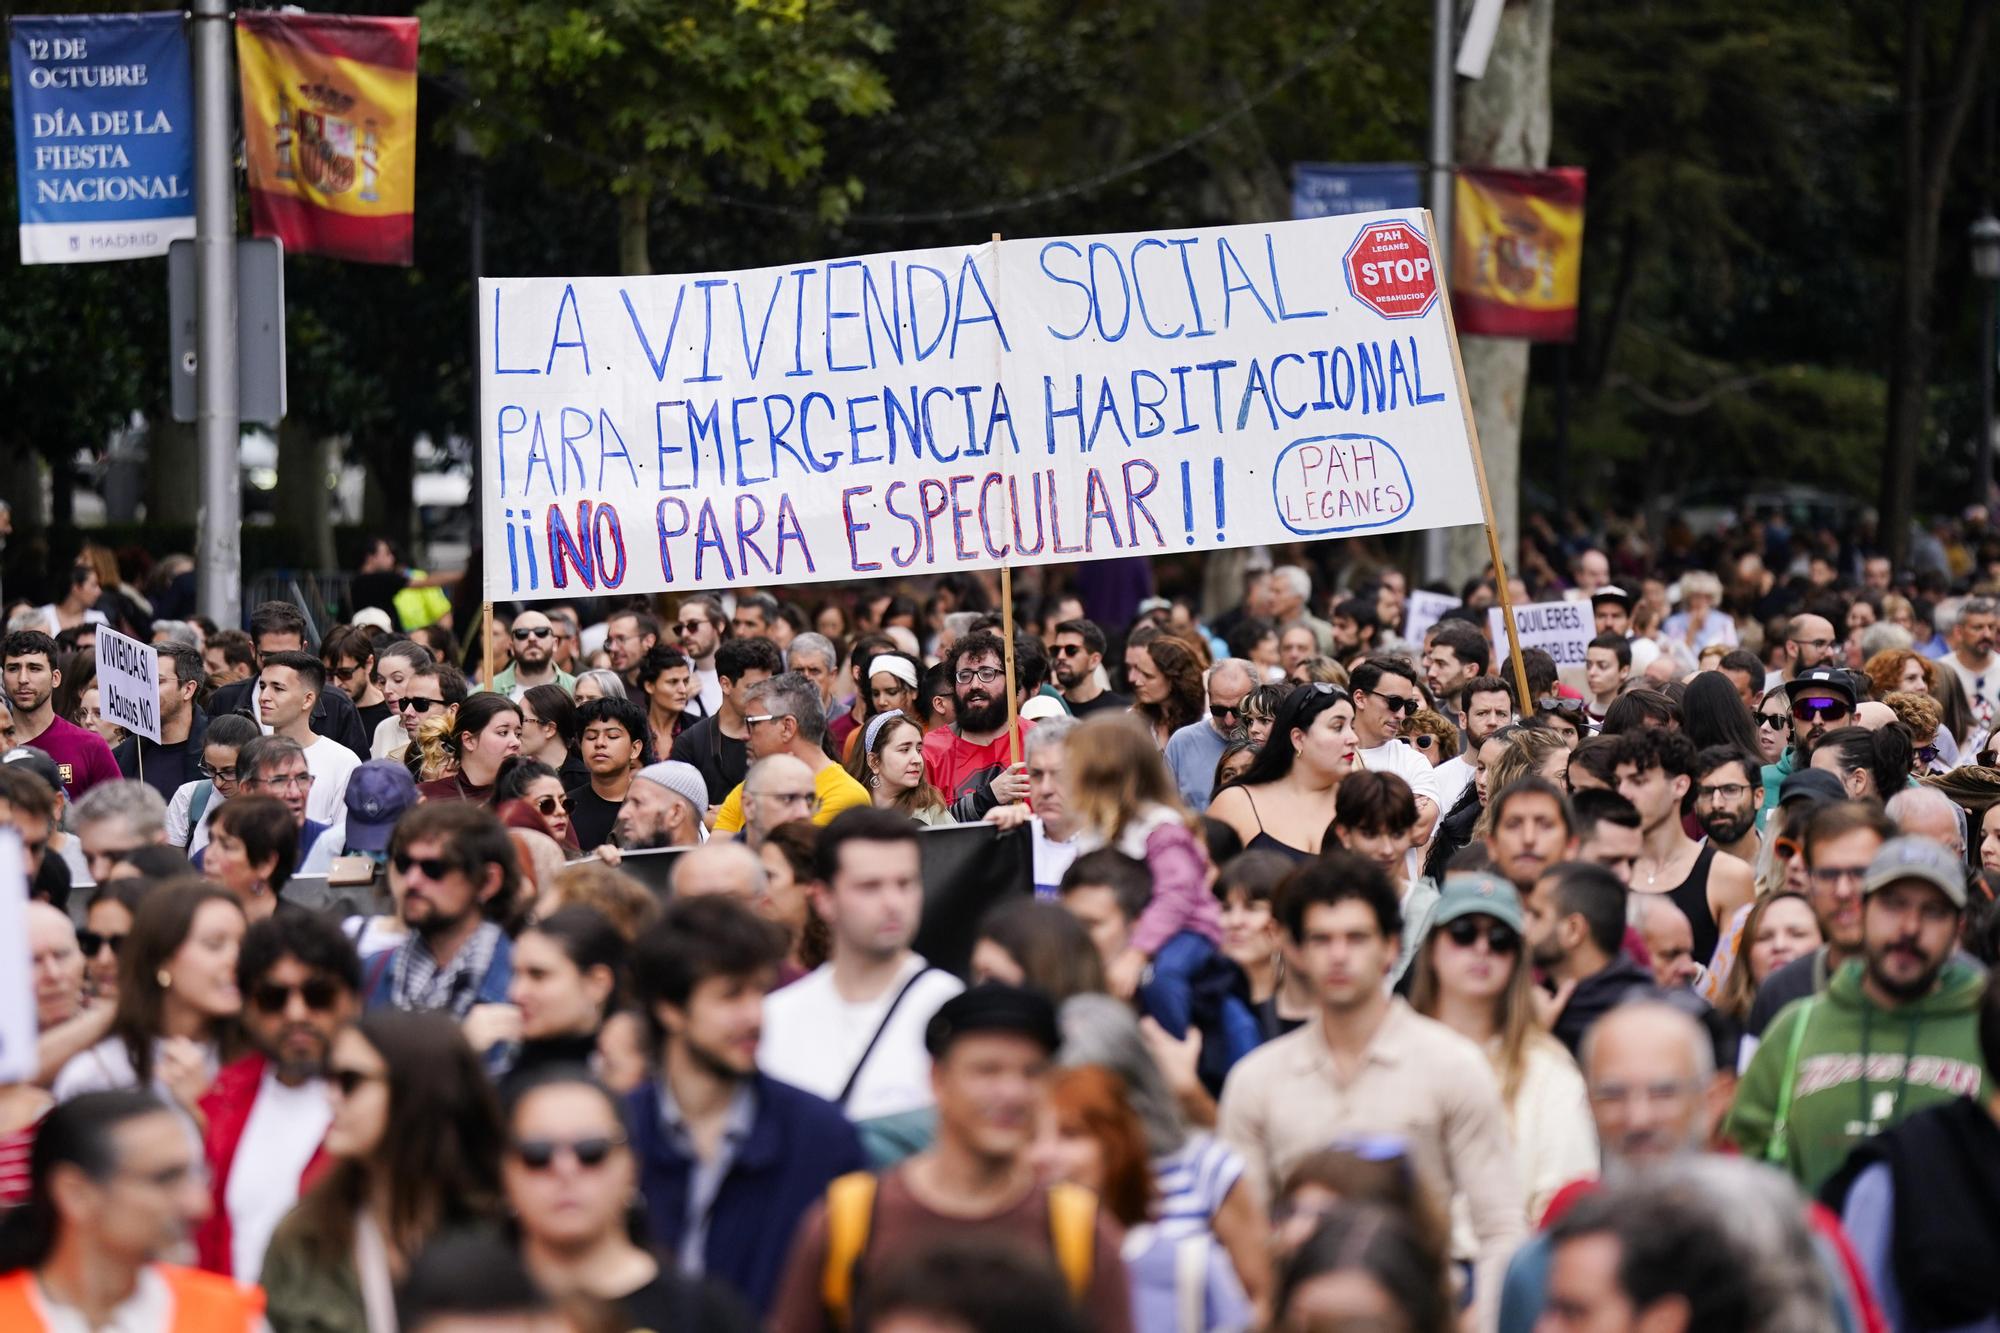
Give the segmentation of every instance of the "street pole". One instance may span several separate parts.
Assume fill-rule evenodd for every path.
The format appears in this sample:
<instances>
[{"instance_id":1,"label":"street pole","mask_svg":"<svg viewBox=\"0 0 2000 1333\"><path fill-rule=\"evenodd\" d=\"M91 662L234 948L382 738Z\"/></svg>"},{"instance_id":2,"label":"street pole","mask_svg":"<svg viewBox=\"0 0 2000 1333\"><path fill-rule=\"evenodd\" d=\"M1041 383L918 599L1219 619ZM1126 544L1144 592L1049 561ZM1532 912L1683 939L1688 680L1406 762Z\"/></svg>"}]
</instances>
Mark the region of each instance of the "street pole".
<instances>
[{"instance_id":1,"label":"street pole","mask_svg":"<svg viewBox=\"0 0 2000 1333\"><path fill-rule=\"evenodd\" d=\"M1996 486L1995 455L2000 449L1995 440L1996 420L1995 388L1996 370L1996 322L2000 322L2000 281L1984 281L1984 299L1981 323L1981 355L1980 393L1981 431L1979 456L1983 473L1981 491L1992 505ZM2000 508L1989 507L1989 515L2000 516Z\"/></svg>"},{"instance_id":2,"label":"street pole","mask_svg":"<svg viewBox=\"0 0 2000 1333\"><path fill-rule=\"evenodd\" d=\"M1453 231L1453 177L1455 72L1454 67L1455 0L1434 0L1429 165L1429 203L1434 222L1434 259L1438 278L1448 300ZM1423 536L1423 567L1426 580L1437 580L1446 576L1448 541L1445 529L1431 528Z\"/></svg>"},{"instance_id":3,"label":"street pole","mask_svg":"<svg viewBox=\"0 0 2000 1333\"><path fill-rule=\"evenodd\" d=\"M226 0L194 0L193 65L195 82L197 323L196 420L200 482L197 592L199 609L226 630L240 627L242 614L239 390L236 339L237 307L233 162L232 27Z\"/></svg>"}]
</instances>

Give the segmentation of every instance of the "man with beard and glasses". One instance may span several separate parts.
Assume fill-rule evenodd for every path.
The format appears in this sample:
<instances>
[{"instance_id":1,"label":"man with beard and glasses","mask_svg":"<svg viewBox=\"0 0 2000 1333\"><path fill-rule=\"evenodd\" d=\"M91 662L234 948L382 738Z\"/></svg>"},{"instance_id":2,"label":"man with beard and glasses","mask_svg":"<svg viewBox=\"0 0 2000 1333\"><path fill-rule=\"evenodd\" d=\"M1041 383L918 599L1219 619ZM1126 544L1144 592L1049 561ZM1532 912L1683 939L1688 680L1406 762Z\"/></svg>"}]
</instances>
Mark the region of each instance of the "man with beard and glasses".
<instances>
[{"instance_id":1,"label":"man with beard and glasses","mask_svg":"<svg viewBox=\"0 0 2000 1333\"><path fill-rule=\"evenodd\" d=\"M236 755L237 793L244 796L263 795L272 797L283 803L298 830L294 874L310 860L316 864L326 859L345 842L344 826L340 823L330 825L308 817L307 808L314 781L305 752L296 742L285 736L261 735L243 744ZM209 816L196 825L190 838L190 859L197 869L203 868L209 842L214 805ZM346 806L343 798L339 816L344 820Z\"/></svg>"},{"instance_id":2,"label":"man with beard and glasses","mask_svg":"<svg viewBox=\"0 0 2000 1333\"><path fill-rule=\"evenodd\" d=\"M1785 777L1809 768L1813 750L1830 730L1847 725L1857 706L1859 695L1855 676L1841 669L1822 666L1804 672L1799 678L1786 682L1785 688L1792 715L1792 742L1776 763L1763 765L1762 782L1765 792L1765 817L1775 807Z\"/></svg>"},{"instance_id":3,"label":"man with beard and glasses","mask_svg":"<svg viewBox=\"0 0 2000 1333\"><path fill-rule=\"evenodd\" d=\"M1022 765L1011 762L1003 639L990 631L979 631L964 636L955 645L946 665L955 689L956 722L924 736L924 759L928 781L946 796L954 822L978 822L990 809L1022 799L1028 788ZM1021 720L1016 733L1032 724Z\"/></svg>"},{"instance_id":4,"label":"man with beard and glasses","mask_svg":"<svg viewBox=\"0 0 2000 1333\"><path fill-rule=\"evenodd\" d=\"M691 661L702 716L714 716L723 705L724 691L717 660L718 651L729 634L729 627L720 602L706 593L684 599L678 606L678 620L668 628L674 632L681 650Z\"/></svg>"},{"instance_id":5,"label":"man with beard and glasses","mask_svg":"<svg viewBox=\"0 0 2000 1333\"><path fill-rule=\"evenodd\" d=\"M758 1052L764 1025L765 994L776 982L787 945L783 930L731 897L713 895L676 900L637 943L632 969L640 1002L652 1035L658 1073L629 1094L628 1116L652 1245L685 1277L707 1276L729 1284L763 1317L771 1306L785 1258L784 1240L831 1181L866 1164L856 1132L833 1104L758 1071Z\"/></svg>"},{"instance_id":6,"label":"man with beard and glasses","mask_svg":"<svg viewBox=\"0 0 2000 1333\"><path fill-rule=\"evenodd\" d=\"M1519 1249L1509 1263L1500 1302L1499 1333L1532 1333L1543 1314L1552 1255L1550 1228L1598 1190L1650 1179L1672 1180L1686 1174L1681 1168L1716 1159L1707 1153L1714 1127L1726 1109L1728 1080L1717 1073L1714 1038L1684 1007L1654 999L1635 999L1619 1005L1600 1020L1584 1043L1579 1063L1586 1082L1602 1161L1599 1176L1574 1181L1556 1194L1538 1223L1541 1230ZM1853 1282L1854 1260L1834 1218L1809 1204L1805 1219L1822 1241L1818 1260L1848 1328L1883 1328L1866 1287Z\"/></svg>"},{"instance_id":7,"label":"man with beard and glasses","mask_svg":"<svg viewBox=\"0 0 2000 1333\"><path fill-rule=\"evenodd\" d=\"M1230 740L1243 726L1241 711L1244 700L1257 685L1255 669L1248 661L1225 657L1213 665L1205 676L1208 714L1178 729L1169 738L1163 754L1183 801L1195 812L1205 811L1212 796L1217 765Z\"/></svg>"},{"instance_id":8,"label":"man with beard and glasses","mask_svg":"<svg viewBox=\"0 0 2000 1333\"><path fill-rule=\"evenodd\" d=\"M635 773L614 823L613 844L622 850L649 850L699 845L707 835L702 822L707 790L698 769L672 760L649 765Z\"/></svg>"},{"instance_id":9,"label":"man with beard and glasses","mask_svg":"<svg viewBox=\"0 0 2000 1333\"><path fill-rule=\"evenodd\" d=\"M510 665L496 674L490 688L518 702L528 689L538 685L555 684L567 691L574 692L576 678L555 664L556 628L550 617L539 610L530 609L523 611L513 619L510 629L512 660Z\"/></svg>"},{"instance_id":10,"label":"man with beard and glasses","mask_svg":"<svg viewBox=\"0 0 2000 1333\"><path fill-rule=\"evenodd\" d=\"M1762 767L1750 756L1731 746L1710 746L1696 756L1692 811L1705 832L1709 846L1754 867L1759 857L1763 840L1757 822L1763 804Z\"/></svg>"},{"instance_id":11,"label":"man with beard and glasses","mask_svg":"<svg viewBox=\"0 0 2000 1333\"><path fill-rule=\"evenodd\" d=\"M1080 718L1101 710L1122 710L1131 708L1131 697L1109 690L1102 682L1101 667L1108 644L1102 629L1087 618L1061 621L1055 627L1050 647L1053 675L1073 715Z\"/></svg>"},{"instance_id":12,"label":"man with beard and glasses","mask_svg":"<svg viewBox=\"0 0 2000 1333\"><path fill-rule=\"evenodd\" d=\"M642 608L628 607L615 611L607 617L604 647L609 667L623 679L630 694L638 694L637 668L644 656L659 640L662 628L657 618Z\"/></svg>"},{"instance_id":13,"label":"man with beard and glasses","mask_svg":"<svg viewBox=\"0 0 2000 1333\"><path fill-rule=\"evenodd\" d=\"M480 1005L505 1004L512 975L512 944L500 923L510 919L522 876L506 827L486 808L460 802L423 803L407 812L396 828L390 847L391 886L411 934L399 945L366 960L363 992L368 1009L390 1006L409 1011L444 1011L462 1021Z\"/></svg>"},{"instance_id":14,"label":"man with beard and glasses","mask_svg":"<svg viewBox=\"0 0 2000 1333\"><path fill-rule=\"evenodd\" d=\"M1983 1098L1990 1092L1978 1040L1978 1009L1987 976L1977 964L1952 957L1967 902L1966 868L1945 849L1925 838L1896 837L1881 845L1863 879L1862 961L1843 966L1822 995L1795 1002L1770 1023L1738 1090L1725 1130L1746 1154L1786 1168L1808 1192L1817 1192L1856 1144L1898 1124L1916 1112L1961 1097Z\"/></svg>"},{"instance_id":15,"label":"man with beard and glasses","mask_svg":"<svg viewBox=\"0 0 2000 1333\"><path fill-rule=\"evenodd\" d=\"M1983 598L1971 598L1962 604L1952 636L1952 652L1941 660L1957 674L1979 728L1991 731L2000 712L2000 660L1994 653L1996 636L2000 636L2000 616L1993 601Z\"/></svg>"},{"instance_id":16,"label":"man with beard and glasses","mask_svg":"<svg viewBox=\"0 0 2000 1333\"><path fill-rule=\"evenodd\" d=\"M830 934L829 959L802 979L767 996L761 1066L771 1074L835 1102L860 1129L877 1161L897 1160L926 1141L933 1099L923 1030L933 1013L964 986L953 974L933 967L911 947L921 925L924 893L917 826L904 815L871 807L847 811L821 831L815 850L812 899Z\"/></svg>"},{"instance_id":17,"label":"man with beard and glasses","mask_svg":"<svg viewBox=\"0 0 2000 1333\"><path fill-rule=\"evenodd\" d=\"M316 913L282 913L253 924L244 935L236 965L243 1002L243 1027L255 1051L224 1067L199 1102L215 1209L196 1235L202 1267L249 1282L261 1273L264 1252L277 1225L327 1165L320 1148L332 1114L324 1074L334 1035L357 1014L362 970L352 945L333 921Z\"/></svg>"},{"instance_id":18,"label":"man with beard and glasses","mask_svg":"<svg viewBox=\"0 0 2000 1333\"><path fill-rule=\"evenodd\" d=\"M1797 841L1807 871L1807 899L1825 944L1806 955L1794 959L1767 976L1758 991L1745 1027L1744 1064L1772 1021L1793 1001L1825 992L1832 977L1864 952L1862 887L1869 866L1885 842L1898 833L1881 808L1872 803L1834 799L1823 800L1809 807L1796 801L1788 805L1787 839Z\"/></svg>"}]
</instances>

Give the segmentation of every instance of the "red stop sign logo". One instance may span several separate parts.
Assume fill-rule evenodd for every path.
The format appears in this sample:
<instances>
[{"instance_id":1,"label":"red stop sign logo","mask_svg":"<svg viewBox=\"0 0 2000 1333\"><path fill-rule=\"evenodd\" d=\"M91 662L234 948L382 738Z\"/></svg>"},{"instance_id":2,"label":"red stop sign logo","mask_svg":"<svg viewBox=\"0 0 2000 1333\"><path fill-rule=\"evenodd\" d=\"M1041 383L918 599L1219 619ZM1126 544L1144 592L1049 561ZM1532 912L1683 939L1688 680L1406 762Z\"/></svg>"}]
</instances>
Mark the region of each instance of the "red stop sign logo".
<instances>
[{"instance_id":1,"label":"red stop sign logo","mask_svg":"<svg viewBox=\"0 0 2000 1333\"><path fill-rule=\"evenodd\" d=\"M1343 258L1347 287L1356 300L1386 319L1417 318L1429 312L1438 295L1435 263L1429 241L1419 229L1405 222L1384 222L1364 227Z\"/></svg>"}]
</instances>

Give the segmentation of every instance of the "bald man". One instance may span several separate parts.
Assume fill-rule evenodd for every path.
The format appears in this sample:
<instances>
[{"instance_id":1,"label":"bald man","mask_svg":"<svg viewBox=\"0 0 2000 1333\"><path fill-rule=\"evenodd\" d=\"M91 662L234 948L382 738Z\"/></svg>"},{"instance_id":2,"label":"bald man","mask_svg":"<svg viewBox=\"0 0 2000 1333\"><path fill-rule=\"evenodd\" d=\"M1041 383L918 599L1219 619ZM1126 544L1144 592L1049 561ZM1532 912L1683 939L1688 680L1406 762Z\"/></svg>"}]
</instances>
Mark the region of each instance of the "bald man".
<instances>
[{"instance_id":1,"label":"bald man","mask_svg":"<svg viewBox=\"0 0 2000 1333\"><path fill-rule=\"evenodd\" d=\"M742 788L743 842L751 849L759 848L771 830L786 822L812 818L818 807L815 774L806 762L789 753L777 753L759 760L749 768Z\"/></svg>"},{"instance_id":2,"label":"bald man","mask_svg":"<svg viewBox=\"0 0 2000 1333\"><path fill-rule=\"evenodd\" d=\"M1685 913L1676 903L1662 895L1633 895L1638 914L1636 924L1646 945L1656 983L1663 989L1683 989L1691 987L1699 980L1704 969L1701 961L1694 956L1692 927Z\"/></svg>"},{"instance_id":3,"label":"bald man","mask_svg":"<svg viewBox=\"0 0 2000 1333\"><path fill-rule=\"evenodd\" d=\"M73 1019L82 1009L86 961L79 946L76 930L68 916L48 903L35 901L28 903L28 931L38 1030L46 1032Z\"/></svg>"},{"instance_id":4,"label":"bald man","mask_svg":"<svg viewBox=\"0 0 2000 1333\"><path fill-rule=\"evenodd\" d=\"M1831 621L1816 614L1800 614L1790 619L1786 642L1784 667L1766 677L1765 688L1770 689L1796 678L1803 672L1820 665L1836 665L1837 636Z\"/></svg>"},{"instance_id":5,"label":"bald man","mask_svg":"<svg viewBox=\"0 0 2000 1333\"><path fill-rule=\"evenodd\" d=\"M754 908L762 902L767 888L767 874L757 853L741 842L715 841L684 853L677 859L669 882L676 899L718 894L733 897Z\"/></svg>"}]
</instances>

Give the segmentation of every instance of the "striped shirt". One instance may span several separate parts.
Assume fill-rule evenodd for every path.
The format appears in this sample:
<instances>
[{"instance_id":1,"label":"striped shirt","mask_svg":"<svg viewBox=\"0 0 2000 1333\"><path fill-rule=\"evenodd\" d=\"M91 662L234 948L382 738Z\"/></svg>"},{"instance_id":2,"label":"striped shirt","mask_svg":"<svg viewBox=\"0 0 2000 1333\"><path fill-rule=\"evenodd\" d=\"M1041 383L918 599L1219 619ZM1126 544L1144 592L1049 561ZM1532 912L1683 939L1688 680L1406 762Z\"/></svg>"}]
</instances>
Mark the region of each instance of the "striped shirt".
<instances>
[{"instance_id":1,"label":"striped shirt","mask_svg":"<svg viewBox=\"0 0 2000 1333\"><path fill-rule=\"evenodd\" d=\"M1229 1193L1244 1174L1246 1164L1240 1153L1212 1136L1198 1133L1190 1136L1180 1149L1156 1159L1153 1165L1158 1202L1156 1221L1160 1233L1169 1239L1211 1230L1213 1220Z\"/></svg>"}]
</instances>

